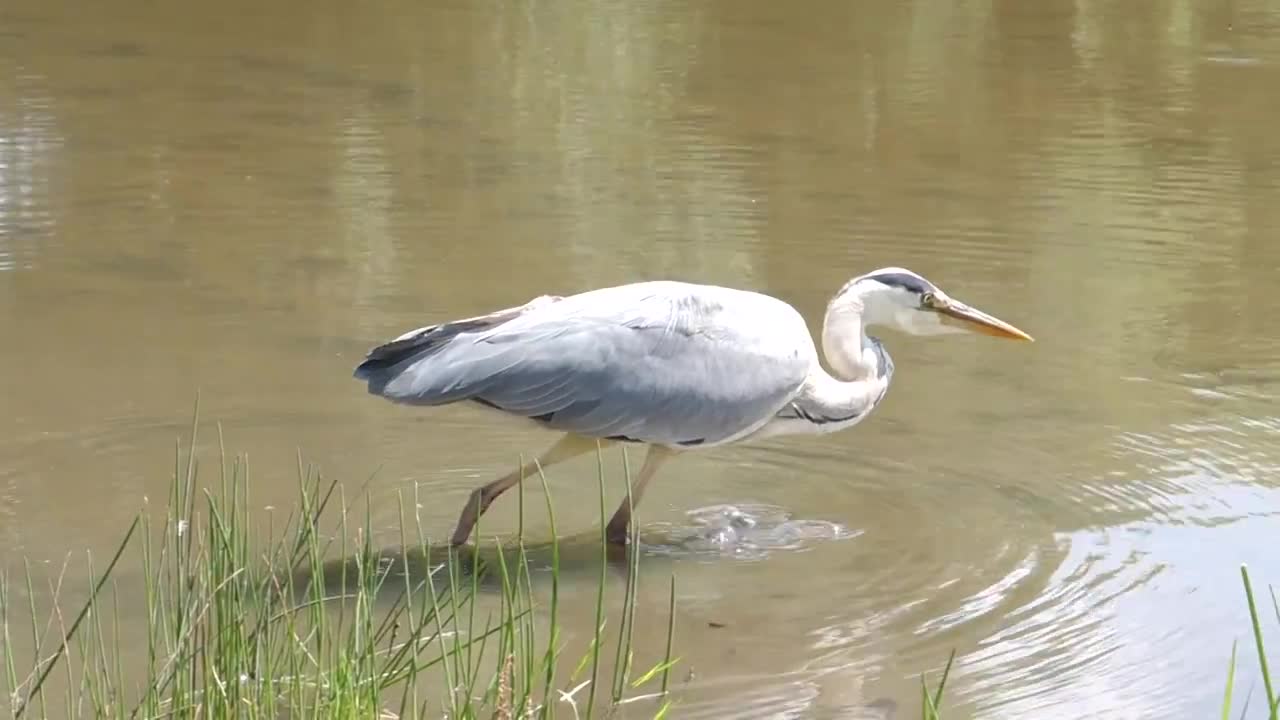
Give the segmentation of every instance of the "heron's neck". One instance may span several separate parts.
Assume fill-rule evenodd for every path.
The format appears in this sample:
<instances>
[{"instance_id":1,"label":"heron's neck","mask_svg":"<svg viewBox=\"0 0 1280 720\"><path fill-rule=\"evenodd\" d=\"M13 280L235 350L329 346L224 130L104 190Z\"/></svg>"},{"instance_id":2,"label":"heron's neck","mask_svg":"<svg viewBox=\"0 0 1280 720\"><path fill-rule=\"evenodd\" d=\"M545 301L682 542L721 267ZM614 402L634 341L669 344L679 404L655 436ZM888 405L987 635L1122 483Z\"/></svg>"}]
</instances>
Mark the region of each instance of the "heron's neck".
<instances>
[{"instance_id":1,"label":"heron's neck","mask_svg":"<svg viewBox=\"0 0 1280 720\"><path fill-rule=\"evenodd\" d=\"M856 384L876 380L891 370L891 362L887 368L888 357L880 343L866 335L864 324L864 305L860 297L846 297L834 299L828 307L824 321L822 342L825 359L830 366L835 380L848 384Z\"/></svg>"},{"instance_id":2,"label":"heron's neck","mask_svg":"<svg viewBox=\"0 0 1280 720\"><path fill-rule=\"evenodd\" d=\"M883 346L876 340L865 335L860 302L848 303L847 298L836 300L829 306L824 323L822 340L823 352L832 372L815 363L801 389L787 406L780 410L774 419L756 433L759 437L794 434L828 433L852 426L867 416L884 396L893 372L893 364Z\"/></svg>"},{"instance_id":3,"label":"heron's neck","mask_svg":"<svg viewBox=\"0 0 1280 720\"><path fill-rule=\"evenodd\" d=\"M864 333L862 314L857 303L834 303L828 308L823 331L823 351L832 373L815 365L805 384L784 414L784 421L770 433L805 432L829 433L854 425L868 415L884 396L893 372L893 363L881 344Z\"/></svg>"}]
</instances>

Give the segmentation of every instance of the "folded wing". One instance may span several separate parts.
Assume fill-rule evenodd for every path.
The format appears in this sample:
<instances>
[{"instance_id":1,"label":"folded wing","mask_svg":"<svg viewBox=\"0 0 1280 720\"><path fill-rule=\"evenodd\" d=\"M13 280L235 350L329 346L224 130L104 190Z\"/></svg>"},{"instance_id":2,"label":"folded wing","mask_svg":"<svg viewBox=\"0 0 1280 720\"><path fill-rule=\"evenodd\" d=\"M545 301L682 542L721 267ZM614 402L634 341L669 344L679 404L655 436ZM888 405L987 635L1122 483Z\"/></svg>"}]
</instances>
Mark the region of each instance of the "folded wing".
<instances>
[{"instance_id":1,"label":"folded wing","mask_svg":"<svg viewBox=\"0 0 1280 720\"><path fill-rule=\"evenodd\" d=\"M565 298L554 298L486 316L416 331L372 351L356 374L368 382L370 392L404 404L437 405L469 400L539 421L550 428L590 436L686 446L722 443L759 427L792 398L806 377L814 351L803 321L788 305L762 295L682 283L655 282L608 288Z\"/></svg>"}]
</instances>

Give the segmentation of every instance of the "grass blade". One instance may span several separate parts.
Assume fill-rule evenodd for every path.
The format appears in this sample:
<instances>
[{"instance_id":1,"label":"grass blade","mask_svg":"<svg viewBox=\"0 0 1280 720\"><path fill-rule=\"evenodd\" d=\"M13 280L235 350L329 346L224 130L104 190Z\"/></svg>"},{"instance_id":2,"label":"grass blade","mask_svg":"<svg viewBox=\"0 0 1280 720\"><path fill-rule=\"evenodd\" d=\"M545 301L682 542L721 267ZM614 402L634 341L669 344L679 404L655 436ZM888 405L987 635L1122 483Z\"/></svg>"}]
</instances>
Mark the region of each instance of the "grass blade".
<instances>
[{"instance_id":1,"label":"grass blade","mask_svg":"<svg viewBox=\"0 0 1280 720\"><path fill-rule=\"evenodd\" d=\"M1237 641L1233 641L1226 683L1221 716L1222 720L1230 720L1230 712L1233 693L1235 671L1236 667Z\"/></svg>"},{"instance_id":2,"label":"grass blade","mask_svg":"<svg viewBox=\"0 0 1280 720\"><path fill-rule=\"evenodd\" d=\"M66 649L95 602L98 595L111 577L115 567L123 554L139 524L139 518L135 517L102 576L98 580L89 597L66 632L54 655L48 660L28 693L28 697L38 694L52 671L64 654ZM25 702L15 710L15 720L22 717L29 704Z\"/></svg>"},{"instance_id":3,"label":"grass blade","mask_svg":"<svg viewBox=\"0 0 1280 720\"><path fill-rule=\"evenodd\" d=\"M955 650L953 649L949 655L948 660L945 666L937 689L934 696L933 703L934 707L940 707L942 700L944 689L952 669L955 657Z\"/></svg>"},{"instance_id":4,"label":"grass blade","mask_svg":"<svg viewBox=\"0 0 1280 720\"><path fill-rule=\"evenodd\" d=\"M1266 701L1270 718L1276 720L1277 703L1267 662L1262 629L1246 564L1241 566L1241 574L1246 594L1249 612L1254 635L1265 692Z\"/></svg>"},{"instance_id":5,"label":"grass blade","mask_svg":"<svg viewBox=\"0 0 1280 720\"><path fill-rule=\"evenodd\" d=\"M604 623L603 615L604 611L605 589L608 578L607 572L608 566L608 544L606 527L608 518L605 496L605 470L602 446L597 442L597 474L599 498L600 523L600 572L596 597L595 620L593 628L593 639L591 645L591 678L588 690L587 716L591 718L594 708L599 675L599 662Z\"/></svg>"},{"instance_id":6,"label":"grass blade","mask_svg":"<svg viewBox=\"0 0 1280 720\"><path fill-rule=\"evenodd\" d=\"M674 635L676 596L676 584L675 575L671 574L670 585L667 637L664 658L664 667L662 675L661 691L664 696L668 693L669 681L669 672L672 665L672 650Z\"/></svg>"}]
</instances>

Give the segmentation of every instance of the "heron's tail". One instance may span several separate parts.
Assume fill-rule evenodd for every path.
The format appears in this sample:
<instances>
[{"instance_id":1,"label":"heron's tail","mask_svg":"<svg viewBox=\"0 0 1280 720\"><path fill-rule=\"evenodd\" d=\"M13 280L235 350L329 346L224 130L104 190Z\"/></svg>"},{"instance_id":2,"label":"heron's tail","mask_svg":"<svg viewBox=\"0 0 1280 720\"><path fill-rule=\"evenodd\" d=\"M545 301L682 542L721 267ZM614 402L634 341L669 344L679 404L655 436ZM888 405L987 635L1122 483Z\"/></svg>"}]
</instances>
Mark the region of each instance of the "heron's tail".
<instances>
[{"instance_id":1,"label":"heron's tail","mask_svg":"<svg viewBox=\"0 0 1280 720\"><path fill-rule=\"evenodd\" d=\"M422 358L443 347L451 340L461 333L482 329L492 325L471 321L458 321L421 328L384 344L375 347L367 354L365 359L355 368L354 377L361 380L374 381L378 375L383 374L408 361Z\"/></svg>"},{"instance_id":2,"label":"heron's tail","mask_svg":"<svg viewBox=\"0 0 1280 720\"><path fill-rule=\"evenodd\" d=\"M496 327L538 306L562 299L557 296L542 296L524 305L499 311L485 315L420 328L405 334L389 342L374 347L354 370L354 377L368 382L370 393L380 394L387 383L407 365L440 351L460 334L476 332Z\"/></svg>"}]
</instances>

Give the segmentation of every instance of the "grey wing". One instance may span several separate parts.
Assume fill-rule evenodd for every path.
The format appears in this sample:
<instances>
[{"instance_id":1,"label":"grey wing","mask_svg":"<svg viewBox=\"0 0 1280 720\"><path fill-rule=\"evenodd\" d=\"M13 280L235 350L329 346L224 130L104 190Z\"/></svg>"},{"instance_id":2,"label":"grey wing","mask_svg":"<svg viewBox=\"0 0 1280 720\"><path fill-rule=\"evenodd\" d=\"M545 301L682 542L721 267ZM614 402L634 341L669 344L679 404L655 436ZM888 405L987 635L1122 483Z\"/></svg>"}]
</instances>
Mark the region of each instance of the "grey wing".
<instances>
[{"instance_id":1,"label":"grey wing","mask_svg":"<svg viewBox=\"0 0 1280 720\"><path fill-rule=\"evenodd\" d=\"M583 294L518 316L497 326L454 336L447 343L370 377L370 390L399 403L433 405L470 400L537 420L552 428L588 436L687 446L725 442L761 426L793 397L809 372L812 343L798 315L780 314L787 326L775 334L753 306L740 310L688 294L639 293L634 287L625 292Z\"/></svg>"}]
</instances>

